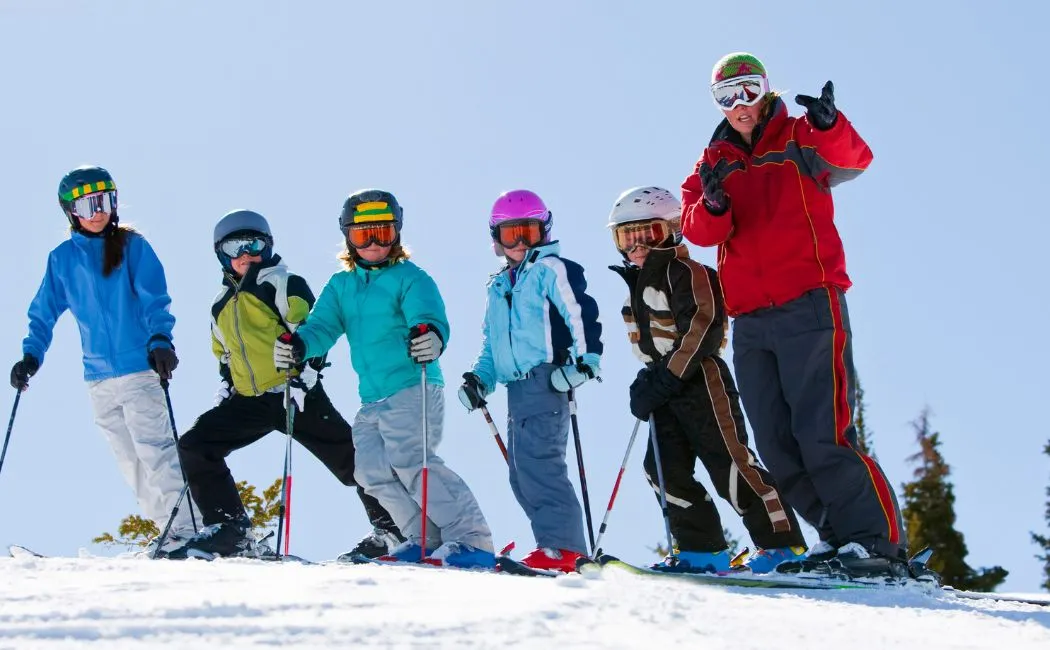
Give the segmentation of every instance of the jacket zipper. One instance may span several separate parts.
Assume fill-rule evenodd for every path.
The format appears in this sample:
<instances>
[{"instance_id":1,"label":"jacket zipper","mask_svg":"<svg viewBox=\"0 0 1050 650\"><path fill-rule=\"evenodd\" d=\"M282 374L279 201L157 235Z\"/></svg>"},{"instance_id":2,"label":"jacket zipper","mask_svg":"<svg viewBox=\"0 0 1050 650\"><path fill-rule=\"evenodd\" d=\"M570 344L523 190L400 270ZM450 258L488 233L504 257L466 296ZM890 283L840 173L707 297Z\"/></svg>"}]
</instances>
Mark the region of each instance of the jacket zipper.
<instances>
[{"instance_id":1,"label":"jacket zipper","mask_svg":"<svg viewBox=\"0 0 1050 650\"><path fill-rule=\"evenodd\" d=\"M235 290L233 299L234 305L234 330L236 334L241 352L247 369L250 381L252 387L253 395L259 395L260 393L257 387L254 373L248 358L245 344L239 326L239 285Z\"/></svg>"}]
</instances>

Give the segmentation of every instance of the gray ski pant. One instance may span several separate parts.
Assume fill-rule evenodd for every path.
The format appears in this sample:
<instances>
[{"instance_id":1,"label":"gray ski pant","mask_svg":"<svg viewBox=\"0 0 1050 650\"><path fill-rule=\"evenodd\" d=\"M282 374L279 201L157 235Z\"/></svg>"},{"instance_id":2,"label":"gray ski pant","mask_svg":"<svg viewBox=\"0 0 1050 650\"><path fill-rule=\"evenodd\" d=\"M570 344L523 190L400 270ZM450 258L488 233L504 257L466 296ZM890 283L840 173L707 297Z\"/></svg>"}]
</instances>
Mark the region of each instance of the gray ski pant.
<instances>
[{"instance_id":1,"label":"gray ski pant","mask_svg":"<svg viewBox=\"0 0 1050 650\"><path fill-rule=\"evenodd\" d=\"M419 544L421 536L422 471L423 451L422 420L422 390L419 385L400 390L386 399L363 404L357 414L352 428L356 455L355 482L385 507L405 537ZM426 546L430 551L447 542L460 542L490 552L494 551L491 533L475 497L460 476L447 467L435 451L442 438L444 409L443 387L429 384L426 389L428 432L428 517Z\"/></svg>"}]
</instances>

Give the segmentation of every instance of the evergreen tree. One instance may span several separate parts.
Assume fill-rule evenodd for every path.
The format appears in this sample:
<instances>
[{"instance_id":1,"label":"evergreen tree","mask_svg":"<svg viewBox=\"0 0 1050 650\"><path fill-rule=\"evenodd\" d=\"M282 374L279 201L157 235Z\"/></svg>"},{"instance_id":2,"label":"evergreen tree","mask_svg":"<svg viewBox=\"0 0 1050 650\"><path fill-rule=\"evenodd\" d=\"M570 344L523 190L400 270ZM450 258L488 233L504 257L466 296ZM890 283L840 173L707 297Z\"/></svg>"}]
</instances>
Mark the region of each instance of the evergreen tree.
<instances>
[{"instance_id":1,"label":"evergreen tree","mask_svg":"<svg viewBox=\"0 0 1050 650\"><path fill-rule=\"evenodd\" d=\"M858 376L856 380L856 406L854 422L857 434L858 448L865 455L874 457L871 444L872 436L872 432L867 428L865 394L863 388Z\"/></svg>"},{"instance_id":2,"label":"evergreen tree","mask_svg":"<svg viewBox=\"0 0 1050 650\"><path fill-rule=\"evenodd\" d=\"M1044 589L1050 592L1050 534L1046 535L1040 535L1033 532L1031 537L1035 543L1040 546L1044 554L1035 556L1044 563L1043 572L1044 580L1040 586ZM1046 489L1047 499L1045 515L1049 529L1050 527L1050 487ZM1044 453L1050 456L1050 441L1044 448Z\"/></svg>"},{"instance_id":3,"label":"evergreen tree","mask_svg":"<svg viewBox=\"0 0 1050 650\"><path fill-rule=\"evenodd\" d=\"M256 531L261 531L277 524L279 514L282 479L278 478L270 487L265 489L262 496L256 495L256 487L240 480L236 485L242 502ZM123 546L128 549L144 547L161 532L154 521L133 514L124 518L118 527L118 537L106 532L91 540L94 543L112 546ZM186 507L185 500L179 508Z\"/></svg>"},{"instance_id":4,"label":"evergreen tree","mask_svg":"<svg viewBox=\"0 0 1050 650\"><path fill-rule=\"evenodd\" d=\"M1003 582L1008 572L1000 566L975 571L965 561L968 551L962 534L955 529L954 490L948 479L951 470L940 452L940 433L930 431L929 409L925 408L918 419L912 423L921 450L908 459L918 465L914 472L914 480L904 484L904 502L903 515L908 535L908 547L915 552L927 547L934 551L929 566L940 574L945 584L961 589L989 592Z\"/></svg>"}]
</instances>

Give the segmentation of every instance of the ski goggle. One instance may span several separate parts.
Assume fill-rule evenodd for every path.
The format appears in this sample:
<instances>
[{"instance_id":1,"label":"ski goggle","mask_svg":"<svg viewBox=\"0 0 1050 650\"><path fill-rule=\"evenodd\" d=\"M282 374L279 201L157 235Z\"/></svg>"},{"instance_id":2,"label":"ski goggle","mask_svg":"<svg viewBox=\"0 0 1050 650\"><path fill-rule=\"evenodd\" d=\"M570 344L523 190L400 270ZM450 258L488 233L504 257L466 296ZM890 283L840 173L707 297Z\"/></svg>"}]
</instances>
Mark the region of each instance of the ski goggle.
<instances>
[{"instance_id":1,"label":"ski goggle","mask_svg":"<svg viewBox=\"0 0 1050 650\"><path fill-rule=\"evenodd\" d=\"M235 259L245 254L256 256L261 254L269 243L267 239L263 237L240 237L227 239L221 242L219 246L220 251L231 259Z\"/></svg>"},{"instance_id":2,"label":"ski goggle","mask_svg":"<svg viewBox=\"0 0 1050 650\"><path fill-rule=\"evenodd\" d=\"M670 225L667 221L660 219L654 219L649 221L637 222L632 222L615 226L612 233L616 248L625 253L630 253L637 247L642 246L651 248L659 245L672 236L672 230Z\"/></svg>"},{"instance_id":3,"label":"ski goggle","mask_svg":"<svg viewBox=\"0 0 1050 650\"><path fill-rule=\"evenodd\" d=\"M520 243L524 243L526 247L533 247L542 242L545 234L544 221L536 219L530 219L503 223L493 228L493 239L499 243L503 248L513 248Z\"/></svg>"},{"instance_id":4,"label":"ski goggle","mask_svg":"<svg viewBox=\"0 0 1050 650\"><path fill-rule=\"evenodd\" d=\"M747 75L729 79L712 85L711 89L715 103L723 110L730 110L738 105L752 106L759 102L769 91L768 79L761 75Z\"/></svg>"},{"instance_id":5,"label":"ski goggle","mask_svg":"<svg viewBox=\"0 0 1050 650\"><path fill-rule=\"evenodd\" d=\"M116 211L117 205L117 192L113 190L80 197L72 200L70 210L72 214L80 218L89 219L97 212L102 212L108 214L112 214Z\"/></svg>"},{"instance_id":6,"label":"ski goggle","mask_svg":"<svg viewBox=\"0 0 1050 650\"><path fill-rule=\"evenodd\" d=\"M352 226L347 230L347 242L356 249L368 248L372 243L385 247L393 245L398 235L395 222L385 222L381 223L364 224Z\"/></svg>"}]
</instances>

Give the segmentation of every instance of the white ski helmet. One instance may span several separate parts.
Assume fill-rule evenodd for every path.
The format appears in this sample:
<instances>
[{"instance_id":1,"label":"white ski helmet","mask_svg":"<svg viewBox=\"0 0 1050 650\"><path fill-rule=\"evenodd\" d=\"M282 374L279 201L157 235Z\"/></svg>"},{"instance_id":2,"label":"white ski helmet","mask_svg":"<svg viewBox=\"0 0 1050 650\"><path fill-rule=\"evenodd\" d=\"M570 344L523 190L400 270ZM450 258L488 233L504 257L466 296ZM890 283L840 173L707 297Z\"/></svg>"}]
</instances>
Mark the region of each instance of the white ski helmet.
<instances>
[{"instance_id":1,"label":"white ski helmet","mask_svg":"<svg viewBox=\"0 0 1050 650\"><path fill-rule=\"evenodd\" d=\"M626 223L656 219L667 221L671 227L675 245L680 244L682 240L681 223L681 203L677 197L668 190L653 186L631 188L619 196L610 212L607 225L610 229Z\"/></svg>"}]
</instances>

